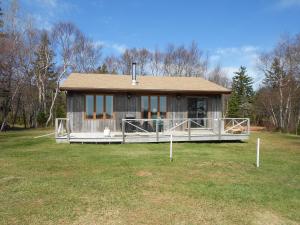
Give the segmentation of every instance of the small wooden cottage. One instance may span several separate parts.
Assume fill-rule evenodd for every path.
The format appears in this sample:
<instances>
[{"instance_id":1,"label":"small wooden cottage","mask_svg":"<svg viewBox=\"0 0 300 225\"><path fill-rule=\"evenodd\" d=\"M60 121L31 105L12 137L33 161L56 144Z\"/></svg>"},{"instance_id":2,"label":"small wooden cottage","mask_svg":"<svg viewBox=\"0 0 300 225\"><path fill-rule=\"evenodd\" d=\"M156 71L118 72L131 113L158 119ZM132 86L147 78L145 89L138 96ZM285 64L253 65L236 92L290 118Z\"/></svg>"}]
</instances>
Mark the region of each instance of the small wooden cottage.
<instances>
[{"instance_id":1,"label":"small wooden cottage","mask_svg":"<svg viewBox=\"0 0 300 225\"><path fill-rule=\"evenodd\" d=\"M168 141L172 132L175 141L238 140L243 140L247 138L249 133L249 119L235 118L235 122L230 119L231 129L226 131L228 121L222 115L222 95L230 93L230 90L202 78L198 77L141 76L137 79L134 71L132 75L85 74L72 73L61 85L60 90L66 92L67 102L67 118L58 118L56 122L56 141L83 142L153 142Z\"/></svg>"}]
</instances>

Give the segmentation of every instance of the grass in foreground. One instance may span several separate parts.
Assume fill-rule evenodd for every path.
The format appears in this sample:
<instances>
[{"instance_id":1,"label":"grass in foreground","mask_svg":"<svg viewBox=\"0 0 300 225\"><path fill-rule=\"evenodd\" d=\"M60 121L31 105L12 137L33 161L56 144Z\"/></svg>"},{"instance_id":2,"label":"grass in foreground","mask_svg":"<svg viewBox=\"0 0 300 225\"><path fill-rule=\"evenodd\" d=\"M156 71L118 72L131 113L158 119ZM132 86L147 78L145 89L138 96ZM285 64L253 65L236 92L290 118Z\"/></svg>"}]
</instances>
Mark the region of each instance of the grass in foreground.
<instances>
[{"instance_id":1,"label":"grass in foreground","mask_svg":"<svg viewBox=\"0 0 300 225\"><path fill-rule=\"evenodd\" d=\"M114 144L110 145L76 144L56 144L53 138L32 139L32 137L48 132L41 130L29 130L0 134L0 224L112 224L300 224L300 137L267 133L253 133L248 143L174 143L174 162L169 162L169 144L128 144L124 145ZM261 166L258 170L255 166L255 141L258 135L261 139Z\"/></svg>"}]
</instances>

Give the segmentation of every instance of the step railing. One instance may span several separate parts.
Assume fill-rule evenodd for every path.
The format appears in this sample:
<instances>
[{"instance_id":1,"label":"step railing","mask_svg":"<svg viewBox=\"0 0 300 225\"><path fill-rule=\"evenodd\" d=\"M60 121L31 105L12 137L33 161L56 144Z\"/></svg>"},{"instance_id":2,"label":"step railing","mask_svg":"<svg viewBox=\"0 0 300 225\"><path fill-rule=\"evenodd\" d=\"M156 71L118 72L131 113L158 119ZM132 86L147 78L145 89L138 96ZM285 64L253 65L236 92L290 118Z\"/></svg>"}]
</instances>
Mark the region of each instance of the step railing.
<instances>
[{"instance_id":1,"label":"step railing","mask_svg":"<svg viewBox=\"0 0 300 225\"><path fill-rule=\"evenodd\" d=\"M67 138L68 142L70 139L70 132L71 134L70 127L70 122L68 118L56 118L55 121L55 138Z\"/></svg>"}]
</instances>

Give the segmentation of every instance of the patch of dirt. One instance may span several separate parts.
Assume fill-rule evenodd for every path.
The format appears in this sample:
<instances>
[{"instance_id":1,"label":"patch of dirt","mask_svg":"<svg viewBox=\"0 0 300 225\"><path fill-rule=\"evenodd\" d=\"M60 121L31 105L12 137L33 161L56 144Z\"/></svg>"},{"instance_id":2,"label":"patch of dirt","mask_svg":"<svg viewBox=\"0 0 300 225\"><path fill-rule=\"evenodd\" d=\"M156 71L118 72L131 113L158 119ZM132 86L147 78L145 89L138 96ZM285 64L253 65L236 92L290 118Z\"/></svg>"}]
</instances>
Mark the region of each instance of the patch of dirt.
<instances>
[{"instance_id":1,"label":"patch of dirt","mask_svg":"<svg viewBox=\"0 0 300 225\"><path fill-rule=\"evenodd\" d=\"M136 175L141 177L152 176L152 173L147 171L138 171L136 174Z\"/></svg>"},{"instance_id":2,"label":"patch of dirt","mask_svg":"<svg viewBox=\"0 0 300 225\"><path fill-rule=\"evenodd\" d=\"M16 182L22 179L22 177L9 176L7 177L0 178L0 183L12 182Z\"/></svg>"},{"instance_id":3,"label":"patch of dirt","mask_svg":"<svg viewBox=\"0 0 300 225\"><path fill-rule=\"evenodd\" d=\"M108 225L123 224L120 218L120 212L117 210L113 210L107 209L107 210L99 212L89 212L89 211L84 215L80 216L76 221L71 224L73 225Z\"/></svg>"},{"instance_id":4,"label":"patch of dirt","mask_svg":"<svg viewBox=\"0 0 300 225\"><path fill-rule=\"evenodd\" d=\"M253 220L253 224L258 225L267 225L265 224L272 225L295 225L299 224L295 222L285 218L281 217L278 215L269 211L264 211L266 212L259 212L255 213L256 217L254 221Z\"/></svg>"},{"instance_id":5,"label":"patch of dirt","mask_svg":"<svg viewBox=\"0 0 300 225\"><path fill-rule=\"evenodd\" d=\"M266 127L258 126L250 126L250 131L265 131L266 129Z\"/></svg>"}]
</instances>

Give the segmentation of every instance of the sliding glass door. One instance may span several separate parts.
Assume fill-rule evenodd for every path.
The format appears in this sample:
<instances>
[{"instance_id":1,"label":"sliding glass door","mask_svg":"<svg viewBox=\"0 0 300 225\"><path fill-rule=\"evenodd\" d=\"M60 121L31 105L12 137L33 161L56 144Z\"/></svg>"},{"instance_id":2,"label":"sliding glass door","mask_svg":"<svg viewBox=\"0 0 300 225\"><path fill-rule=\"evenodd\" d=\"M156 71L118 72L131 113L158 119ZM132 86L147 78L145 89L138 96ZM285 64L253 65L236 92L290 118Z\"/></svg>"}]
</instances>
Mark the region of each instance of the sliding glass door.
<instances>
[{"instance_id":1,"label":"sliding glass door","mask_svg":"<svg viewBox=\"0 0 300 225\"><path fill-rule=\"evenodd\" d=\"M202 118L206 118L207 116L207 100L206 98L196 97L191 97L189 98L188 99L188 118L196 119L196 121L195 122L201 125L201 126L205 126L206 124L206 120ZM193 123L192 122L191 126L194 127L199 127L199 125L197 126L197 124Z\"/></svg>"}]
</instances>

